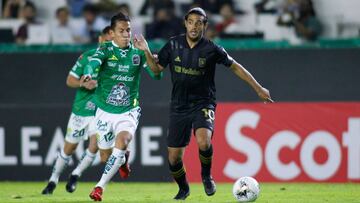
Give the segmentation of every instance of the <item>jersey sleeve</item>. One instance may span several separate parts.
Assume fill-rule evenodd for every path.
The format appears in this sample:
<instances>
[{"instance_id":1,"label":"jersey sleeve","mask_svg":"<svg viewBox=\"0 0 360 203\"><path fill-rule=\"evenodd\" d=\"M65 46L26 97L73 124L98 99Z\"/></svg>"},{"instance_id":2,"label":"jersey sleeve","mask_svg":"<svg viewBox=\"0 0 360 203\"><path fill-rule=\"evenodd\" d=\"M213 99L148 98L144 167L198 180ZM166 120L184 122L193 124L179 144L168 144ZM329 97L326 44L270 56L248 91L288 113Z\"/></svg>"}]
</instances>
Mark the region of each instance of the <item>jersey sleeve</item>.
<instances>
[{"instance_id":1,"label":"jersey sleeve","mask_svg":"<svg viewBox=\"0 0 360 203\"><path fill-rule=\"evenodd\" d=\"M232 57L228 55L228 54L223 47L219 46L220 45L215 45L216 47L217 64L222 64L226 66L226 67L230 67L234 61Z\"/></svg>"},{"instance_id":2,"label":"jersey sleeve","mask_svg":"<svg viewBox=\"0 0 360 203\"><path fill-rule=\"evenodd\" d=\"M171 41L167 42L163 48L159 51L158 55L159 63L162 67L166 68L167 66L170 62L171 45Z\"/></svg>"},{"instance_id":3,"label":"jersey sleeve","mask_svg":"<svg viewBox=\"0 0 360 203\"><path fill-rule=\"evenodd\" d=\"M77 60L75 64L73 66L69 73L69 75L71 75L78 79L83 75L83 72L84 68L88 62L87 57L86 58L85 54L82 54Z\"/></svg>"},{"instance_id":4,"label":"jersey sleeve","mask_svg":"<svg viewBox=\"0 0 360 203\"><path fill-rule=\"evenodd\" d=\"M163 76L163 72L161 72L157 75L155 75L155 73L148 67L146 67L145 70L150 76L152 79L156 80L160 80Z\"/></svg>"},{"instance_id":5,"label":"jersey sleeve","mask_svg":"<svg viewBox=\"0 0 360 203\"><path fill-rule=\"evenodd\" d=\"M154 73L148 65L146 61L146 57L144 52L142 50L141 55L141 64L140 64L150 76L152 79L159 80L163 77L163 73L162 72L158 75L155 75Z\"/></svg>"},{"instance_id":6,"label":"jersey sleeve","mask_svg":"<svg viewBox=\"0 0 360 203\"><path fill-rule=\"evenodd\" d=\"M97 49L94 55L92 55L87 65L85 66L84 71L84 75L91 75L95 72L97 67L100 67L103 62L107 59L107 49L106 44L101 44Z\"/></svg>"}]
</instances>

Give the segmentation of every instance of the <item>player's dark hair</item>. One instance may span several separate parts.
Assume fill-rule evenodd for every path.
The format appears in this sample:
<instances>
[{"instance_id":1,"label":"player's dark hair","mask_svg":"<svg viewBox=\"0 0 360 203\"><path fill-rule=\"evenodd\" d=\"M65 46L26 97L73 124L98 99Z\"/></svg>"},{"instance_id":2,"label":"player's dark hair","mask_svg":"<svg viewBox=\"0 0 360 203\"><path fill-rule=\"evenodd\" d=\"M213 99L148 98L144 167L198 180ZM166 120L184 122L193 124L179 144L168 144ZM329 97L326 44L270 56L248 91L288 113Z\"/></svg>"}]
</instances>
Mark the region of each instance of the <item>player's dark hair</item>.
<instances>
[{"instance_id":1,"label":"player's dark hair","mask_svg":"<svg viewBox=\"0 0 360 203\"><path fill-rule=\"evenodd\" d=\"M205 11L201 8L199 7L195 7L191 9L190 9L187 13L184 18L186 19L184 20L187 20L189 15L192 14L196 14L204 17L204 19L203 23L205 23L206 24L208 20L208 18Z\"/></svg>"},{"instance_id":2,"label":"player's dark hair","mask_svg":"<svg viewBox=\"0 0 360 203\"><path fill-rule=\"evenodd\" d=\"M110 25L111 29L114 29L116 25L116 22L121 21L131 22L130 21L130 20L129 16L126 15L121 12L119 12L119 13L112 17L111 19L111 23Z\"/></svg>"},{"instance_id":3,"label":"player's dark hair","mask_svg":"<svg viewBox=\"0 0 360 203\"><path fill-rule=\"evenodd\" d=\"M104 35L109 34L111 29L111 27L110 26L106 26L102 31L101 34Z\"/></svg>"}]
</instances>

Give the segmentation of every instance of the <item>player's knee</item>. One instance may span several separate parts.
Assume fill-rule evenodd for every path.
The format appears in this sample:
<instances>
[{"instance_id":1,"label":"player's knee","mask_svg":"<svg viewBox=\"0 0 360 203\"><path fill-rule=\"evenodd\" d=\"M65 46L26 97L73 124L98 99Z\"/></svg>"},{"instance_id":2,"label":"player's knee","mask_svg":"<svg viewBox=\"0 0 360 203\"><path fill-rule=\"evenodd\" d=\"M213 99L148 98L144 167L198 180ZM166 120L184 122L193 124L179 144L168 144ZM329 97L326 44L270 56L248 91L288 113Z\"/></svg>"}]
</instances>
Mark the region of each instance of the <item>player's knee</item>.
<instances>
[{"instance_id":1,"label":"player's knee","mask_svg":"<svg viewBox=\"0 0 360 203\"><path fill-rule=\"evenodd\" d=\"M97 146L89 146L88 149L90 152L94 154L97 153L98 149Z\"/></svg>"},{"instance_id":2,"label":"player's knee","mask_svg":"<svg viewBox=\"0 0 360 203\"><path fill-rule=\"evenodd\" d=\"M65 154L68 156L72 155L76 149L77 148L77 144L74 144L66 141L63 149Z\"/></svg>"},{"instance_id":3,"label":"player's knee","mask_svg":"<svg viewBox=\"0 0 360 203\"><path fill-rule=\"evenodd\" d=\"M132 139L132 135L130 133L126 132L123 132L119 133L116 139L115 147L119 149L125 150L125 148L126 150L129 144Z\"/></svg>"},{"instance_id":4,"label":"player's knee","mask_svg":"<svg viewBox=\"0 0 360 203\"><path fill-rule=\"evenodd\" d=\"M201 139L203 140L198 140L198 146L200 150L205 151L211 146L211 142L210 141L206 139Z\"/></svg>"},{"instance_id":5,"label":"player's knee","mask_svg":"<svg viewBox=\"0 0 360 203\"><path fill-rule=\"evenodd\" d=\"M182 162L182 158L181 154L169 153L168 159L170 164L173 165L174 165L180 162L181 160Z\"/></svg>"},{"instance_id":6,"label":"player's knee","mask_svg":"<svg viewBox=\"0 0 360 203\"><path fill-rule=\"evenodd\" d=\"M111 153L111 150L110 152L108 151L100 150L100 160L102 163L106 163L106 162L108 159Z\"/></svg>"},{"instance_id":7,"label":"player's knee","mask_svg":"<svg viewBox=\"0 0 360 203\"><path fill-rule=\"evenodd\" d=\"M169 157L169 160L168 160L170 164L171 165L175 165L181 161L182 161L181 156L180 158L178 157Z\"/></svg>"},{"instance_id":8,"label":"player's knee","mask_svg":"<svg viewBox=\"0 0 360 203\"><path fill-rule=\"evenodd\" d=\"M95 135L92 135L90 138L89 144L88 146L88 150L92 153L94 154L97 153L98 149L99 149L97 145L97 140Z\"/></svg>"}]
</instances>

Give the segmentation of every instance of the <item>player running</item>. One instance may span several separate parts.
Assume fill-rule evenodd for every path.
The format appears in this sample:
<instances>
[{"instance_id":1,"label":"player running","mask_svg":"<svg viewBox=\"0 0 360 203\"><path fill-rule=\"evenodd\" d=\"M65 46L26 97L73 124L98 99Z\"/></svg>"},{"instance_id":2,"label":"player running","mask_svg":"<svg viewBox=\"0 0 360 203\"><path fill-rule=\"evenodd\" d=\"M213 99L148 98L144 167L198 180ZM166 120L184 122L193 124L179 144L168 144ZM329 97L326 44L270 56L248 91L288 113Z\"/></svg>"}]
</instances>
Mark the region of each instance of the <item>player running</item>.
<instances>
[{"instance_id":1,"label":"player running","mask_svg":"<svg viewBox=\"0 0 360 203\"><path fill-rule=\"evenodd\" d=\"M94 118L96 107L93 98L94 91L97 85L96 76L97 78L97 73L93 74L92 80L84 81L83 73L85 65L89 62L89 58L96 52L96 48L83 53L79 58L69 73L66 83L70 88L77 88L75 99L72 107L72 111L67 128L64 147L60 152L55 162L51 176L47 185L42 192L42 194L52 194L56 187L61 173L67 165L78 144L82 140L87 140L90 135L89 145L77 166L72 172L66 185L66 190L69 192L74 192L76 188L77 182L83 171L91 165L94 160L98 150L94 128L94 123L92 123ZM106 41L110 41L112 38L110 34L110 26L107 26L102 32L98 40L100 44ZM127 177L130 171L128 164L120 169L120 175L125 178Z\"/></svg>"},{"instance_id":2,"label":"player running","mask_svg":"<svg viewBox=\"0 0 360 203\"><path fill-rule=\"evenodd\" d=\"M95 116L96 128L96 132L98 136L98 146L102 155L105 157L109 156L101 178L89 196L95 201L101 201L103 192L107 184L119 168L124 165L126 161L125 156L126 150L132 138L135 134L140 116L139 97L139 86L141 69L145 69L153 78L159 79L162 74L154 75L146 64L146 60L144 52L134 47L130 40L131 38L131 30L129 17L121 13L111 17L111 34L113 37L113 41L102 44L91 58L89 63L86 67L86 76L90 79L93 72L99 67L98 82L98 86L95 92L95 102L98 108Z\"/></svg>"},{"instance_id":3,"label":"player running","mask_svg":"<svg viewBox=\"0 0 360 203\"><path fill-rule=\"evenodd\" d=\"M203 9L198 7L189 10L185 17L186 34L174 37L162 48L158 54L159 65L154 65L156 61L149 60L149 65L155 73L161 73L168 65L170 70L173 84L170 112L170 120L167 139L169 166L172 175L179 187L179 190L174 199L179 200L185 200L190 193L189 185L186 176L185 168L182 161L185 148L189 143L192 131L193 129L199 150L199 157L201 164L201 175L205 193L210 196L216 193L216 186L211 174L211 170L213 151L211 141L213 134L216 102L215 99L215 88L214 77L216 64L222 64L230 68L236 76L245 81L254 89L263 102L273 102L267 89L262 87L246 69L229 56L225 50L211 41L203 37L205 31L207 26L207 16ZM147 57L151 57L152 55L145 39L142 36L134 41L140 49L144 50Z\"/></svg>"}]
</instances>

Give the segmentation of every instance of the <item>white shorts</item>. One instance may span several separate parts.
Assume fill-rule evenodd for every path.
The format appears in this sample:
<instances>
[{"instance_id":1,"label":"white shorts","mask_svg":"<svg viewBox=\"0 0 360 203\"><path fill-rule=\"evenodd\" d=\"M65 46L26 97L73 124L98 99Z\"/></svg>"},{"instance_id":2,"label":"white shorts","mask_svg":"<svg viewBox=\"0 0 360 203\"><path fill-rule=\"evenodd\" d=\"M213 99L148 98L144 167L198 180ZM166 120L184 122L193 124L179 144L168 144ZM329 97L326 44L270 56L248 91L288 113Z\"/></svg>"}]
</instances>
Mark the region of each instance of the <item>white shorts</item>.
<instances>
[{"instance_id":1,"label":"white shorts","mask_svg":"<svg viewBox=\"0 0 360 203\"><path fill-rule=\"evenodd\" d=\"M95 116L80 116L73 113L72 112L68 123L66 135L65 140L68 142L75 144L79 143L82 140L87 140L89 136L95 134L96 131L95 126L94 120Z\"/></svg>"},{"instance_id":2,"label":"white shorts","mask_svg":"<svg viewBox=\"0 0 360 203\"><path fill-rule=\"evenodd\" d=\"M98 108L96 112L95 118L97 139L97 144L100 149L110 149L114 147L115 143L115 139L117 134L123 131L127 131L134 136L136 131L141 113L140 114L141 109L140 107L136 107L127 112L120 114L115 114L106 112Z\"/></svg>"}]
</instances>

